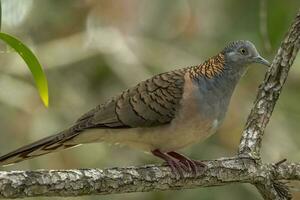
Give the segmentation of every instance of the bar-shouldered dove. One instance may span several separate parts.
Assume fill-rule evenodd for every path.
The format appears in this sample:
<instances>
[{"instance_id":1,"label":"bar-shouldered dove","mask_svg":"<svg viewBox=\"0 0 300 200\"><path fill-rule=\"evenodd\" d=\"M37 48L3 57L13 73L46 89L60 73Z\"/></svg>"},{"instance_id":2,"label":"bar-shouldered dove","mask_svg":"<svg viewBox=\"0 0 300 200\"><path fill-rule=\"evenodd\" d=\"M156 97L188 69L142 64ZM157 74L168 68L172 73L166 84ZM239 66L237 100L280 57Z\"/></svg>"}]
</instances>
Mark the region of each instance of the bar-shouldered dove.
<instances>
[{"instance_id":1,"label":"bar-shouldered dove","mask_svg":"<svg viewBox=\"0 0 300 200\"><path fill-rule=\"evenodd\" d=\"M269 66L269 62L260 56L252 42L240 40L230 43L219 53L199 65L175 70L156 75L149 79L144 81L114 97L102 104L91 110L78 119L73 126L55 135L50 136L18 149L0 157L0 165L7 165L49 153L87 143L101 142L118 143L149 152L166 161L173 171L182 175L183 170L196 170L196 165L202 162L192 160L174 151L198 142L206 138L216 131L224 119L233 91L240 79L251 63L258 63Z\"/></svg>"}]
</instances>

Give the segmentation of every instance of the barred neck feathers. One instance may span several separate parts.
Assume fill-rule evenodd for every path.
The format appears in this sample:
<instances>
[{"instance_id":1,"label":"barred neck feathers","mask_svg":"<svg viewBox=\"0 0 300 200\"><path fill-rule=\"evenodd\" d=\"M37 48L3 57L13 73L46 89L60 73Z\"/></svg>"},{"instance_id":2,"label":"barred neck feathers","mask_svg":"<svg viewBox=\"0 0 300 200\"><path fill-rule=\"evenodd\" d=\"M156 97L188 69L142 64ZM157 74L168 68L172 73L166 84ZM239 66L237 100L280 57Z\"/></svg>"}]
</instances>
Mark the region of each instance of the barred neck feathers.
<instances>
[{"instance_id":1,"label":"barred neck feathers","mask_svg":"<svg viewBox=\"0 0 300 200\"><path fill-rule=\"evenodd\" d=\"M190 77L193 79L200 77L204 77L210 79L220 74L224 71L225 63L225 58L224 53L220 53L210 58L203 63L196 66L190 68Z\"/></svg>"}]
</instances>

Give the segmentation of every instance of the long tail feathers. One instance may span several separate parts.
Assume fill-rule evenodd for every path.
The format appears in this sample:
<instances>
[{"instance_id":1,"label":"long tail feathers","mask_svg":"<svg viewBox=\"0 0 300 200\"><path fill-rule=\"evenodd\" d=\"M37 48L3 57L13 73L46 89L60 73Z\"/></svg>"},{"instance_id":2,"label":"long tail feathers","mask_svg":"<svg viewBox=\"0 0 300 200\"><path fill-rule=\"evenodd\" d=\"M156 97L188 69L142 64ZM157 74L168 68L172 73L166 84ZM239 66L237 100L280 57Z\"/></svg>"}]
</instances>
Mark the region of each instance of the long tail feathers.
<instances>
[{"instance_id":1,"label":"long tail feathers","mask_svg":"<svg viewBox=\"0 0 300 200\"><path fill-rule=\"evenodd\" d=\"M5 155L1 156L0 157L0 166L8 165L16 163L24 160L31 159L38 156L58 151L59 150L70 148L79 145L79 144L70 143L66 142L69 141L78 135L80 132L75 131L71 129L62 132L55 135L51 136L45 138L30 144L22 147Z\"/></svg>"}]
</instances>

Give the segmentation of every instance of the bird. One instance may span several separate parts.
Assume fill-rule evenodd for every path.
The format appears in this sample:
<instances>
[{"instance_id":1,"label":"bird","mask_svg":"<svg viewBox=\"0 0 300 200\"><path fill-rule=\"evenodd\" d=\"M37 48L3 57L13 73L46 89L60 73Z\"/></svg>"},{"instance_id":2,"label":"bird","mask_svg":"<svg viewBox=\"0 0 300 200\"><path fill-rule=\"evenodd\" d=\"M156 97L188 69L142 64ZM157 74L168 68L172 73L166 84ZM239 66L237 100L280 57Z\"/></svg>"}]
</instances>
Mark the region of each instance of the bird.
<instances>
[{"instance_id":1,"label":"bird","mask_svg":"<svg viewBox=\"0 0 300 200\"><path fill-rule=\"evenodd\" d=\"M46 154L88 143L105 142L114 144L119 143L137 149L148 152L165 161L174 173L182 176L185 171L195 172L198 165L204 165L201 161L195 160L177 152L180 149L202 141L217 131L223 121L234 90L240 79L246 72L250 64L257 63L267 66L271 66L269 62L259 54L254 44L246 40L232 41L218 53L200 64L158 74L124 91L92 109L83 115L70 127L54 135L42 139L20 148L0 157L0 166L12 164Z\"/></svg>"}]
</instances>

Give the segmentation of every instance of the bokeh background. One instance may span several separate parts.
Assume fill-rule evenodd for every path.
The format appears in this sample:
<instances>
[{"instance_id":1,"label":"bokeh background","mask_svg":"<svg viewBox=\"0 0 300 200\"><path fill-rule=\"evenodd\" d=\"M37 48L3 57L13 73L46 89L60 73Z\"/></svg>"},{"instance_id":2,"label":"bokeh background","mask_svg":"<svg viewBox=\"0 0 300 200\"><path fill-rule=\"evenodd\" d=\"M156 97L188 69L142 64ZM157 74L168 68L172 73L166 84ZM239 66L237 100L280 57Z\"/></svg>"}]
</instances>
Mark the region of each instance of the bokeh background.
<instances>
[{"instance_id":1,"label":"bokeh background","mask_svg":"<svg viewBox=\"0 0 300 200\"><path fill-rule=\"evenodd\" d=\"M155 74L177 68L198 64L219 51L231 40L244 39L253 41L263 56L271 61L285 33L300 6L300 0L253 0L249 1L231 0L222 1L218 0L125 0L119 1L101 0L2 0L3 13L2 20L2 31L15 35L33 49L44 68L49 82L50 96L50 107L46 109L39 98L32 77L22 59L14 52L1 43L0 50L0 155L21 146L57 132L69 126L83 113L123 90ZM264 139L262 152L264 162L276 162L283 158L293 161L300 161L300 138L299 134L300 124L300 56L298 56L276 107ZM266 68L254 64L247 74L241 81L234 94L227 117L221 129L213 136L204 142L185 149L182 152L196 159L212 159L224 156L232 156L236 153L243 127L255 97L258 85L262 81ZM162 162L150 155L123 147L122 148L105 144L92 144L59 153L51 154L4 168L0 166L0 170L31 169L106 168L117 166L141 165ZM210 199L251 200L260 198L255 188L247 184L237 184L220 187L177 191L140 193L89 197L79 197L75 199L102 199L113 200L126 199L130 200L141 199L155 200L174 199ZM296 185L293 190L296 200L300 198ZM59 198L38 198L42 199L61 199Z\"/></svg>"}]
</instances>

